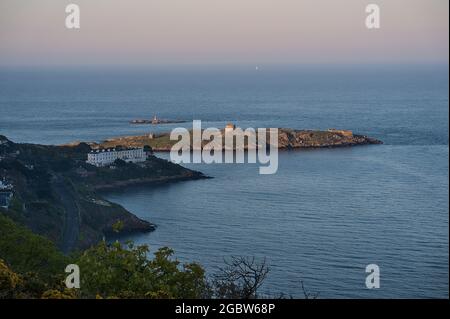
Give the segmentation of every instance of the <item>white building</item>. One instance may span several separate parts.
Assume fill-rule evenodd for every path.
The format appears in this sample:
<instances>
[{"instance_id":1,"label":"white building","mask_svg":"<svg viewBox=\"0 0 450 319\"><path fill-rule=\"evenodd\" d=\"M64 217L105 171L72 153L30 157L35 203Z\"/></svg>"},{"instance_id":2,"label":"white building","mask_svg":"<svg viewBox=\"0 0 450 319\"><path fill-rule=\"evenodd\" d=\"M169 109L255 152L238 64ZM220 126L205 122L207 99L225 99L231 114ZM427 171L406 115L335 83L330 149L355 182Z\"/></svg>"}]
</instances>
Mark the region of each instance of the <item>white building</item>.
<instances>
[{"instance_id":1,"label":"white building","mask_svg":"<svg viewBox=\"0 0 450 319\"><path fill-rule=\"evenodd\" d=\"M13 187L12 185L0 180L0 207L8 209L10 202L13 196L13 191L12 193Z\"/></svg>"},{"instance_id":2,"label":"white building","mask_svg":"<svg viewBox=\"0 0 450 319\"><path fill-rule=\"evenodd\" d=\"M0 180L0 190L12 190L13 188L13 186L6 181L4 180Z\"/></svg>"},{"instance_id":3,"label":"white building","mask_svg":"<svg viewBox=\"0 0 450 319\"><path fill-rule=\"evenodd\" d=\"M146 161L147 157L146 153L143 148L132 148L130 149L125 149L121 150L111 149L95 150L91 151L88 155L87 163L98 167L105 166L109 165L113 163L118 159L122 160L129 163L135 163L142 162Z\"/></svg>"}]
</instances>

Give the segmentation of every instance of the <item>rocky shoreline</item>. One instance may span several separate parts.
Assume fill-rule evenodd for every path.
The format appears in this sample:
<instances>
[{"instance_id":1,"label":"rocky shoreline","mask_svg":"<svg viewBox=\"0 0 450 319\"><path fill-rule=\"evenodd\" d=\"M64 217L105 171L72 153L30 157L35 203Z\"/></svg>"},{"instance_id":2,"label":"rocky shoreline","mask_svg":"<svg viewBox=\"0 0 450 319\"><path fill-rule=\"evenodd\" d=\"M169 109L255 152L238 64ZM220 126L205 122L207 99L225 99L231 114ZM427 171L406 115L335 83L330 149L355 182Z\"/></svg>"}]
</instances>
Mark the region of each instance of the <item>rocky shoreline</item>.
<instances>
[{"instance_id":1,"label":"rocky shoreline","mask_svg":"<svg viewBox=\"0 0 450 319\"><path fill-rule=\"evenodd\" d=\"M117 190L122 189L125 187L129 187L148 186L185 181L212 178L197 172L193 172L182 176L162 176L158 178L150 178L130 179L107 184L101 184L93 186L93 189L100 192L105 192Z\"/></svg>"},{"instance_id":2,"label":"rocky shoreline","mask_svg":"<svg viewBox=\"0 0 450 319\"><path fill-rule=\"evenodd\" d=\"M317 130L298 130L283 128L278 128L278 149L282 150L297 149L326 148L352 146L376 144L382 144L383 142L377 139L363 135L359 135L347 130L342 130L330 129L325 131ZM150 146L154 152L169 152L174 144L178 141L170 139L170 133L165 133L157 136L151 134L147 135L133 136L127 136L108 139L99 143L94 142L88 143L93 149L110 148L115 147L119 145L127 147L139 147ZM211 142L206 140L202 142L202 147ZM252 147L246 144L243 149L249 149Z\"/></svg>"},{"instance_id":3,"label":"rocky shoreline","mask_svg":"<svg viewBox=\"0 0 450 319\"><path fill-rule=\"evenodd\" d=\"M279 131L279 137L278 141L279 149L293 149L322 148L343 147L376 144L383 144L382 141L363 135L354 134L350 131L342 130L314 131L308 130L297 130L283 129Z\"/></svg>"}]
</instances>

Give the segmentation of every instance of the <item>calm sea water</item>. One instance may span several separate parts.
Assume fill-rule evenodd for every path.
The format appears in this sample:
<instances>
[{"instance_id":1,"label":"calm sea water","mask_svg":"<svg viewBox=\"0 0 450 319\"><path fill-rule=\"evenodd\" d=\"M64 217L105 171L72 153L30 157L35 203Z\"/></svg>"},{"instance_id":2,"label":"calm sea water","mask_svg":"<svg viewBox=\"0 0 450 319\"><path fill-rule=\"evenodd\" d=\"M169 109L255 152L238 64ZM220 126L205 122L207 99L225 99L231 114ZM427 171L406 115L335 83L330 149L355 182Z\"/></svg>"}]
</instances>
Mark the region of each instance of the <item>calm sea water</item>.
<instances>
[{"instance_id":1,"label":"calm sea water","mask_svg":"<svg viewBox=\"0 0 450 319\"><path fill-rule=\"evenodd\" d=\"M180 261L200 261L211 274L226 256L237 255L266 257L272 269L263 291L274 294L281 292L301 297L300 280L304 281L307 288L325 297L351 298L356 297L448 297L448 217L449 211L448 158L448 66L424 67L362 67L358 68L264 67L240 67L125 70L87 69L43 70L0 70L0 132L15 141L51 144L82 140L100 140L108 137L168 130L173 127L131 126L128 121L135 118L149 118L156 114L162 118L201 119L205 127L221 127L229 120L243 127L343 128L382 139L386 144L342 149L280 152L278 174L259 176L257 166L239 164L187 165L215 178L153 187L133 188L107 194L108 198L121 204L139 216L158 224L156 232L132 237L136 242L149 244L153 249L166 245L174 248ZM377 263L381 270L381 289L371 290L365 288L365 265Z\"/></svg>"}]
</instances>

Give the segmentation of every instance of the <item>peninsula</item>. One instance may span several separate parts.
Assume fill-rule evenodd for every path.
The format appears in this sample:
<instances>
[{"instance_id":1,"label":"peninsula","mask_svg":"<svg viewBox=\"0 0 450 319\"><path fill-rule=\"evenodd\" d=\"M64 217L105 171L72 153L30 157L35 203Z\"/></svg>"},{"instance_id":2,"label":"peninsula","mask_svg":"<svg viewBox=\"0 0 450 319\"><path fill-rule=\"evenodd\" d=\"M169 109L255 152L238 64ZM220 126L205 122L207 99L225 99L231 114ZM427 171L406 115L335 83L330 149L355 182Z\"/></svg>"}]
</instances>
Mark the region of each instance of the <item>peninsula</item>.
<instances>
[{"instance_id":1,"label":"peninsula","mask_svg":"<svg viewBox=\"0 0 450 319\"><path fill-rule=\"evenodd\" d=\"M115 235L115 225L121 225L121 234L153 231L157 226L137 217L121 206L104 199L101 195L101 191L136 185L161 183L206 178L203 174L148 154L144 162L130 163L120 159L107 167L97 167L86 162L87 156L92 150L88 144L80 143L70 146L55 146L15 143L0 134L0 179L9 185L8 194L12 195L5 206L0 208L0 214L4 214L18 223L26 226L36 233L45 236L54 242L65 252L86 248L98 242L105 236Z\"/></svg>"}]
</instances>

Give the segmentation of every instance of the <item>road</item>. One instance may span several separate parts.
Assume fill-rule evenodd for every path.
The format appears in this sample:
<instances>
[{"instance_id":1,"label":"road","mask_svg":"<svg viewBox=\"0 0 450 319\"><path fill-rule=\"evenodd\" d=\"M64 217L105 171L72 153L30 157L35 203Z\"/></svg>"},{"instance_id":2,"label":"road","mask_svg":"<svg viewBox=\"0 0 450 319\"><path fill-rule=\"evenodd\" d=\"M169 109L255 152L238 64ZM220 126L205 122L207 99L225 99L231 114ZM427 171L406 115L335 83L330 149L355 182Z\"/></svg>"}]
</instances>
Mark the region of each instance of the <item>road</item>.
<instances>
[{"instance_id":1,"label":"road","mask_svg":"<svg viewBox=\"0 0 450 319\"><path fill-rule=\"evenodd\" d=\"M60 177L55 177L53 183L54 189L62 204L64 208L65 212L65 221L63 231L63 237L60 245L60 249L66 254L72 251L76 246L78 239L80 228L80 221L79 210L72 193L71 186Z\"/></svg>"}]
</instances>

